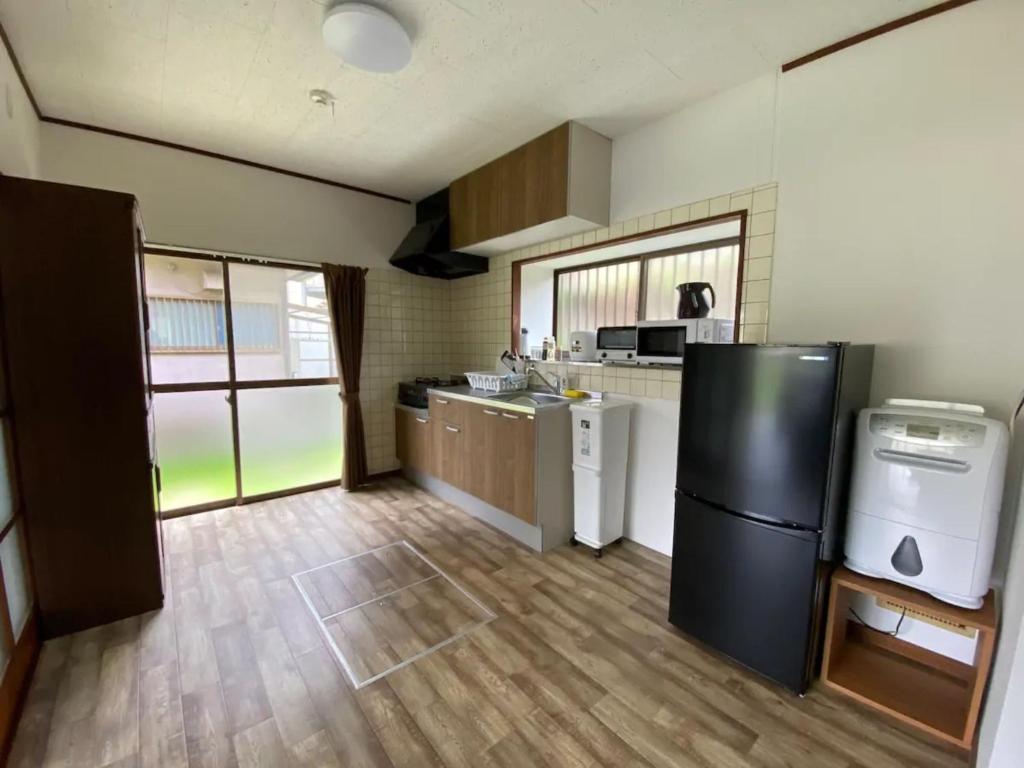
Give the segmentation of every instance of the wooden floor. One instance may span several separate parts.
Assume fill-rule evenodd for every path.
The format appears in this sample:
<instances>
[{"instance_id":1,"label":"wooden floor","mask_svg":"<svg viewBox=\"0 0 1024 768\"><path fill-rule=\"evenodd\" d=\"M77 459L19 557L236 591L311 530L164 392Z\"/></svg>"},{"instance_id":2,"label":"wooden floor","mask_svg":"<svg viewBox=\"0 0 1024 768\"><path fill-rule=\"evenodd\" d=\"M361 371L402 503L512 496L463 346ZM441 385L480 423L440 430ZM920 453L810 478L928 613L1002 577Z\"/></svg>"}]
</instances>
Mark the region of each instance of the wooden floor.
<instances>
[{"instance_id":1,"label":"wooden floor","mask_svg":"<svg viewBox=\"0 0 1024 768\"><path fill-rule=\"evenodd\" d=\"M609 548L599 561L583 549L563 547L541 557L403 480L394 479L353 495L329 490L165 522L169 582L164 610L50 642L44 647L11 757L11 766L392 766L790 766L886 768L967 764L958 756L921 740L817 685L802 700L693 645L666 622L669 560L629 543ZM399 540L407 540L498 615L498 619L357 691L336 663L291 575ZM394 630L414 634L438 617L425 613Z\"/></svg>"}]
</instances>

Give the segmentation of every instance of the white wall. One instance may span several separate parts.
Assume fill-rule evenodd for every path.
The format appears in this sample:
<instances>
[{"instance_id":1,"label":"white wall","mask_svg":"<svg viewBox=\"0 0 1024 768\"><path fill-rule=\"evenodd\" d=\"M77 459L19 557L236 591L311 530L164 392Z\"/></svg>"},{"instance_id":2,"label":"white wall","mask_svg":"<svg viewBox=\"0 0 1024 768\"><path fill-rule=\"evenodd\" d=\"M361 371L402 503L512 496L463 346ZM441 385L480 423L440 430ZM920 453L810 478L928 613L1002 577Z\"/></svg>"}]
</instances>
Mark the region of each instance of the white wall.
<instances>
[{"instance_id":1,"label":"white wall","mask_svg":"<svg viewBox=\"0 0 1024 768\"><path fill-rule=\"evenodd\" d=\"M846 339L877 344L873 400L896 394L978 402L1004 420L1024 384L1024 337L1020 315L1024 285L1024 219L1018 182L1024 170L1024 92L1022 88L1024 5L1017 0L983 0L876 38L778 77L767 77L714 97L618 139L613 145L612 221L657 211L685 201L777 179L779 196L769 324L769 341ZM1024 712L1024 527L1018 527L1005 589L1002 636L980 737L979 764L1000 768L1021 763ZM1015 504L1009 504L1002 535L1009 536ZM631 537L638 535L636 508L629 522Z\"/></svg>"},{"instance_id":2,"label":"white wall","mask_svg":"<svg viewBox=\"0 0 1024 768\"><path fill-rule=\"evenodd\" d=\"M674 522L674 492L676 475L679 411L679 401L615 395L613 399L625 399L634 403L630 419L629 471L627 478L625 522L625 537L671 557Z\"/></svg>"},{"instance_id":3,"label":"white wall","mask_svg":"<svg viewBox=\"0 0 1024 768\"><path fill-rule=\"evenodd\" d=\"M773 73L697 103L614 140L612 150L611 222L618 222L717 196L726 195L772 181L773 151L777 75ZM636 405L631 415L630 470L627 491L625 537L666 554L671 555L678 428L678 401L629 396ZM771 250L757 255L771 256Z\"/></svg>"},{"instance_id":4,"label":"white wall","mask_svg":"<svg viewBox=\"0 0 1024 768\"><path fill-rule=\"evenodd\" d=\"M612 146L611 222L615 222L772 181L772 160L775 102L777 75L773 73L713 96L616 139Z\"/></svg>"},{"instance_id":5,"label":"white wall","mask_svg":"<svg viewBox=\"0 0 1024 768\"><path fill-rule=\"evenodd\" d=\"M1014 644L1005 640L1000 643L1000 662L1006 664L1007 676L1006 685L1001 687L1006 697L1000 700L1002 707L998 710L986 711L986 720L979 743L979 753L977 765L992 768L1019 768L1024 757L1024 728L1020 727L1024 720L1024 629L1019 626L1013 630ZM989 703L994 700L996 676L995 675L988 699ZM988 728L988 719L995 720L998 712L998 727ZM1007 656L1013 652L1012 660Z\"/></svg>"},{"instance_id":6,"label":"white wall","mask_svg":"<svg viewBox=\"0 0 1024 768\"><path fill-rule=\"evenodd\" d=\"M979 402L1003 420L1024 383L1024 341L1019 316L1024 284L1024 219L1020 183L1024 170L1024 92L1020 80L1024 58L1018 35L1024 27L1024 4L1013 0L984 0L883 36L784 75L781 82L778 163L779 201L769 338L777 341L846 339L877 344L873 399L894 395Z\"/></svg>"},{"instance_id":7,"label":"white wall","mask_svg":"<svg viewBox=\"0 0 1024 768\"><path fill-rule=\"evenodd\" d=\"M1012 487L1007 497L1012 499L1011 509L1016 513L1013 544L1005 579L1006 587L1002 596L1000 633L978 741L978 765L993 768L1016 768L1024 758L1024 682L1024 499L1021 492L1021 482L1024 477L1021 467L1015 465L1009 482ZM1016 453L1022 452L1021 437L1024 428L1024 416L1017 420Z\"/></svg>"},{"instance_id":8,"label":"white wall","mask_svg":"<svg viewBox=\"0 0 1024 768\"><path fill-rule=\"evenodd\" d=\"M39 134L40 124L18 77L5 47L0 44L0 172L10 176L35 177L39 176Z\"/></svg>"},{"instance_id":9,"label":"white wall","mask_svg":"<svg viewBox=\"0 0 1024 768\"><path fill-rule=\"evenodd\" d=\"M772 341L846 339L877 344L872 400L894 395L980 402L997 418L1006 419L1024 382L1024 337L1021 333L1021 292L1024 285L1024 230L1019 183L1024 167L1024 91L1020 84L1024 53L1018 39L1024 26L1024 5L1017 0L983 0L888 34L783 75L780 82L777 163L779 201L769 334ZM1003 634L982 727L979 765L1019 765L1024 675L1017 640L1024 603L1024 538L1018 530L1004 595ZM1004 515L1003 536L1010 535L1009 515Z\"/></svg>"},{"instance_id":10,"label":"white wall","mask_svg":"<svg viewBox=\"0 0 1024 768\"><path fill-rule=\"evenodd\" d=\"M42 175L49 180L131 192L139 199L148 242L315 262L328 262L367 266L383 266L414 220L413 206L177 150L46 123L42 127Z\"/></svg>"}]
</instances>

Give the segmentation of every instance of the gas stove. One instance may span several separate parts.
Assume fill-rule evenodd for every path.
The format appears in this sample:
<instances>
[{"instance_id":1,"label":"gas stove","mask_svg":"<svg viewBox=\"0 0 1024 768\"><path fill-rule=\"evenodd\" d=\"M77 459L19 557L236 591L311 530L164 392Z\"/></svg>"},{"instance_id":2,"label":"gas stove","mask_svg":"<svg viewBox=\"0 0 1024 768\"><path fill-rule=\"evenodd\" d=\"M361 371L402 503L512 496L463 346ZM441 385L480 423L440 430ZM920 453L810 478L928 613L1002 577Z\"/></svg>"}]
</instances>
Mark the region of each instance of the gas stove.
<instances>
[{"instance_id":1,"label":"gas stove","mask_svg":"<svg viewBox=\"0 0 1024 768\"><path fill-rule=\"evenodd\" d=\"M412 381L399 382L398 391L398 401L402 404L416 408L428 408L427 390L431 388L451 386L459 386L467 383L466 377L459 375L444 377L418 377Z\"/></svg>"}]
</instances>

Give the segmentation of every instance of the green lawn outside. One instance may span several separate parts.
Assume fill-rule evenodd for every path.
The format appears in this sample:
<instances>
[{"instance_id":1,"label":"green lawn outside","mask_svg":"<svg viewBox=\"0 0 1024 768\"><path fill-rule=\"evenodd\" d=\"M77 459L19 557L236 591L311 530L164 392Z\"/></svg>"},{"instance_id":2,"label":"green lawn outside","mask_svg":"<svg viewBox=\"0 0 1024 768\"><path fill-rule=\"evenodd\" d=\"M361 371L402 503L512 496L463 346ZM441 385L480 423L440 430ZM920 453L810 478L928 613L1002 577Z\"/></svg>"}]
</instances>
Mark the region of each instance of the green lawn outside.
<instances>
[{"instance_id":1,"label":"green lawn outside","mask_svg":"<svg viewBox=\"0 0 1024 768\"><path fill-rule=\"evenodd\" d=\"M198 454L189 456L174 456L160 462L162 484L161 509L165 512L214 501L235 499L234 458L229 454L208 455ZM340 452L337 446L329 443L298 451L292 450L283 456L261 455L242 459L243 494L249 496L294 488L340 478Z\"/></svg>"}]
</instances>

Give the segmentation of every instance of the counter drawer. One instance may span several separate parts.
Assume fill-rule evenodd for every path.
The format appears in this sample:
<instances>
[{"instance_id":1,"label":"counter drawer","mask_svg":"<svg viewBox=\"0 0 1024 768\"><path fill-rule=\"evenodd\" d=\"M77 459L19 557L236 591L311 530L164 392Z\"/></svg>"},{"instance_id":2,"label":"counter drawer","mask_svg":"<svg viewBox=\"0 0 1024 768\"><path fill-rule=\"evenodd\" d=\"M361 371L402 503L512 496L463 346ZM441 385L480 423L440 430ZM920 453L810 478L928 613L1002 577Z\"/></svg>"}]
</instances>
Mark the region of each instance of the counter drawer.
<instances>
[{"instance_id":1,"label":"counter drawer","mask_svg":"<svg viewBox=\"0 0 1024 768\"><path fill-rule=\"evenodd\" d=\"M428 407L431 420L443 421L458 427L464 426L466 418L466 412L470 404L465 401L454 398L450 398L435 394L430 394Z\"/></svg>"}]
</instances>

